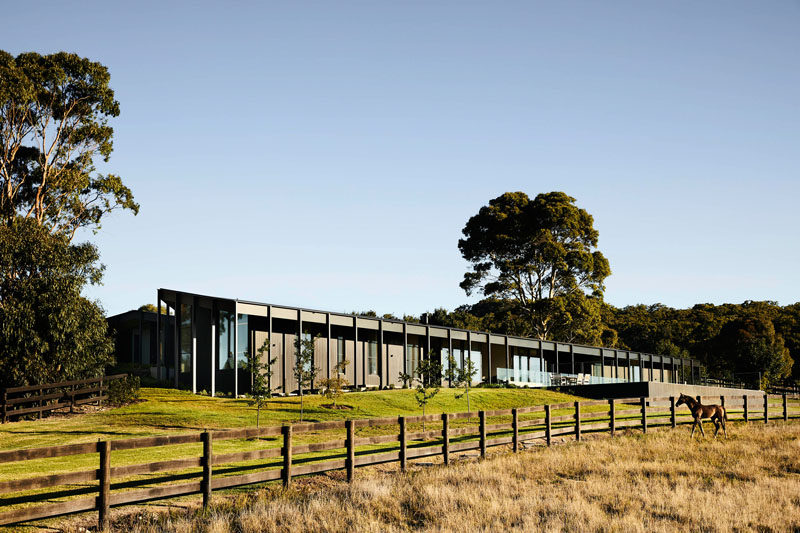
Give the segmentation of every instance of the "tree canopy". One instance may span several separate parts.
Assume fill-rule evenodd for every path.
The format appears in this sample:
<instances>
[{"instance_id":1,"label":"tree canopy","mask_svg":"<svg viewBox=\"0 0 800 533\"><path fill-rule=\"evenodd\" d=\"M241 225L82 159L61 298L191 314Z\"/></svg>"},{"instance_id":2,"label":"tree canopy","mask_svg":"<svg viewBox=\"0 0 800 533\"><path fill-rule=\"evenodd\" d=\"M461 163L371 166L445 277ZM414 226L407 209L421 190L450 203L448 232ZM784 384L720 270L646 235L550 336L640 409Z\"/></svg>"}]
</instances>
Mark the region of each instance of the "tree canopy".
<instances>
[{"instance_id":1,"label":"tree canopy","mask_svg":"<svg viewBox=\"0 0 800 533\"><path fill-rule=\"evenodd\" d=\"M70 240L80 228L99 228L102 216L115 209L127 209L137 213L139 206L134 202L132 193L119 176L98 172L96 165L96 157L107 163L113 148L113 130L107 120L119 114L119 105L109 84L110 76L105 66L66 52L44 55L31 52L14 56L0 50L0 219L7 225L16 217L29 218L52 233L66 235Z\"/></svg>"},{"instance_id":2,"label":"tree canopy","mask_svg":"<svg viewBox=\"0 0 800 533\"><path fill-rule=\"evenodd\" d=\"M486 296L515 304L515 314L523 318L526 330L520 333L531 334L543 339L552 338L556 332L571 337L601 336L599 313L604 289L604 280L611 273L608 260L597 250L598 232L594 229L592 215L575 205L575 199L562 192L541 193L531 200L524 192L508 192L492 200L467 222L462 232L465 237L458 242L460 253L472 265L460 285L468 295L479 289Z\"/></svg>"}]
</instances>

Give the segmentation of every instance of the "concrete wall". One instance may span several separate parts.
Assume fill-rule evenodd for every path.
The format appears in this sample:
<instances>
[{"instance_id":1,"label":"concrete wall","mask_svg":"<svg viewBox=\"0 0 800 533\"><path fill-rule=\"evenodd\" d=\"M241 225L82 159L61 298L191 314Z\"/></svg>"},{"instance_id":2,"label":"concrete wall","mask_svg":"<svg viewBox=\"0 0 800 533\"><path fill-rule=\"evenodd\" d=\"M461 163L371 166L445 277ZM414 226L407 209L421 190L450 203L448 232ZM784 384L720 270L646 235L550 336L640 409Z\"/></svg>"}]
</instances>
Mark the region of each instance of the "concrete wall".
<instances>
[{"instance_id":1,"label":"concrete wall","mask_svg":"<svg viewBox=\"0 0 800 533\"><path fill-rule=\"evenodd\" d=\"M635 398L639 397L656 398L676 396L684 394L695 397L699 395L704 403L719 403L719 397L723 395L729 397L747 395L752 406L763 404L763 391L758 390L682 384L655 382L632 382L630 383L623 383L588 385L568 387L561 387L561 389L579 396L602 399L621 398Z\"/></svg>"}]
</instances>

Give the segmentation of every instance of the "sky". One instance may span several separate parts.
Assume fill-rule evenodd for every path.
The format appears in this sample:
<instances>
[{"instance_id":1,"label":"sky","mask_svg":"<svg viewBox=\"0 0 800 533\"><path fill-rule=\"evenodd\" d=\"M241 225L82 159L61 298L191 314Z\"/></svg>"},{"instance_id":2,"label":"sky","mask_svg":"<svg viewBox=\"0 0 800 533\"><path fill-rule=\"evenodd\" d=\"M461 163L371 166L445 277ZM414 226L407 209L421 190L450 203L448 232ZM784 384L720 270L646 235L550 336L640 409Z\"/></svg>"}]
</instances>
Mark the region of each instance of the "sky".
<instances>
[{"instance_id":1,"label":"sky","mask_svg":"<svg viewBox=\"0 0 800 533\"><path fill-rule=\"evenodd\" d=\"M240 299L346 312L369 310L400 315L475 302L458 287L467 266L456 246L465 222L490 200L507 191L565 191L593 216L600 249L612 264L604 298L615 306L661 303L674 307L771 299L783 305L800 301L798 206L800 186L800 1L548 2L430 1L242 2L3 2L0 48L10 53L70 51L107 65L122 114L112 121L116 148L104 170L122 176L142 208L137 216L119 211L109 216L98 233L79 236L98 245L106 272L103 284L85 291L113 314L154 302L159 287Z\"/></svg>"}]
</instances>

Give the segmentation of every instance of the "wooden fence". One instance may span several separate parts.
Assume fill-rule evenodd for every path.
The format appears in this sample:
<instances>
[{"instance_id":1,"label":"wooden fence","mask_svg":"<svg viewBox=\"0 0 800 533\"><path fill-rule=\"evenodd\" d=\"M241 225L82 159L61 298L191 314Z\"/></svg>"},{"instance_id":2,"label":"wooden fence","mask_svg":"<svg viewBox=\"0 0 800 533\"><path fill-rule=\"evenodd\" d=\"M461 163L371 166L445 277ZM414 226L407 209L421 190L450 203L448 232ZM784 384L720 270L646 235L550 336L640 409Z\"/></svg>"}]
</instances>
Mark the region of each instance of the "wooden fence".
<instances>
[{"instance_id":1,"label":"wooden fence","mask_svg":"<svg viewBox=\"0 0 800 533\"><path fill-rule=\"evenodd\" d=\"M119 379L127 378L127 373L102 377L29 386L12 387L3 389L0 399L0 406L2 410L2 423L6 423L11 418L36 413L41 418L43 413L67 407L72 412L75 406L107 400L108 382Z\"/></svg>"},{"instance_id":2,"label":"wooden fence","mask_svg":"<svg viewBox=\"0 0 800 533\"><path fill-rule=\"evenodd\" d=\"M581 440L585 433L608 432L612 436L624 428L646 431L655 426L675 426L693 422L688 409L675 407L676 397L586 401L478 412L338 421L216 431L188 434L135 438L0 452L0 464L97 453L97 468L10 480L0 482L0 508L11 505L15 508L0 514L0 525L87 511L98 510L100 528L107 527L110 507L198 493L202 494L204 507L209 504L213 490L278 480L288 487L293 477L335 470L346 470L347 479L352 481L355 468L382 463L397 462L404 471L409 460L442 455L444 464L449 464L452 454L474 449L483 458L488 447L507 445L516 453L527 443L534 441L550 446L556 436ZM752 422L800 418L800 403L795 397L765 396L742 396L703 397L704 403L722 402L729 411L729 419ZM112 453L193 443L193 455L164 461L112 466ZM255 439L259 449L215 454L214 446L225 448L225 443L234 439ZM337 438L323 442L299 444L293 440L299 435L309 435L335 431ZM434 429L418 430L421 424L435 425Z\"/></svg>"}]
</instances>

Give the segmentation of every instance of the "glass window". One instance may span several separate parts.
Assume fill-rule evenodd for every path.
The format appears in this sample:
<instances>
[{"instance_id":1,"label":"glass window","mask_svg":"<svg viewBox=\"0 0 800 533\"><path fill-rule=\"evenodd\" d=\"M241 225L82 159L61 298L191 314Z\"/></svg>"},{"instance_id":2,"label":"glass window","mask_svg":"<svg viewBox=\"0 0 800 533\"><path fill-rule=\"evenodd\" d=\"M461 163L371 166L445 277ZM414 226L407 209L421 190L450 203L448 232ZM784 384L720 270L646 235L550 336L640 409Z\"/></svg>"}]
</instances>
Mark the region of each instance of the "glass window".
<instances>
[{"instance_id":1,"label":"glass window","mask_svg":"<svg viewBox=\"0 0 800 533\"><path fill-rule=\"evenodd\" d=\"M473 383L477 383L482 381L482 352L478 350L472 350L470 356L470 360L472 361L475 372L473 379Z\"/></svg>"},{"instance_id":2,"label":"glass window","mask_svg":"<svg viewBox=\"0 0 800 533\"><path fill-rule=\"evenodd\" d=\"M413 377L417 377L414 375L419 364L420 346L415 344L408 344L406 348L406 368L407 373Z\"/></svg>"},{"instance_id":3,"label":"glass window","mask_svg":"<svg viewBox=\"0 0 800 533\"><path fill-rule=\"evenodd\" d=\"M237 342L238 342L237 358L238 362L238 368L245 368L247 365L247 358L250 349L248 321L249 316L245 314L238 314L237 326L238 336Z\"/></svg>"},{"instance_id":4,"label":"glass window","mask_svg":"<svg viewBox=\"0 0 800 533\"><path fill-rule=\"evenodd\" d=\"M233 313L226 311L219 311L218 328L219 350L219 370L232 370L234 367L234 346L233 323Z\"/></svg>"},{"instance_id":5,"label":"glass window","mask_svg":"<svg viewBox=\"0 0 800 533\"><path fill-rule=\"evenodd\" d=\"M367 341L367 368L368 374L373 375L377 375L378 369L378 345L377 341Z\"/></svg>"},{"instance_id":6,"label":"glass window","mask_svg":"<svg viewBox=\"0 0 800 533\"><path fill-rule=\"evenodd\" d=\"M345 360L346 356L345 344L345 340L343 336L339 336L337 339L337 363L341 363Z\"/></svg>"},{"instance_id":7,"label":"glass window","mask_svg":"<svg viewBox=\"0 0 800 533\"><path fill-rule=\"evenodd\" d=\"M191 372L192 354L192 325L191 321L192 311L192 305L182 303L180 307L180 373L186 373Z\"/></svg>"}]
</instances>

